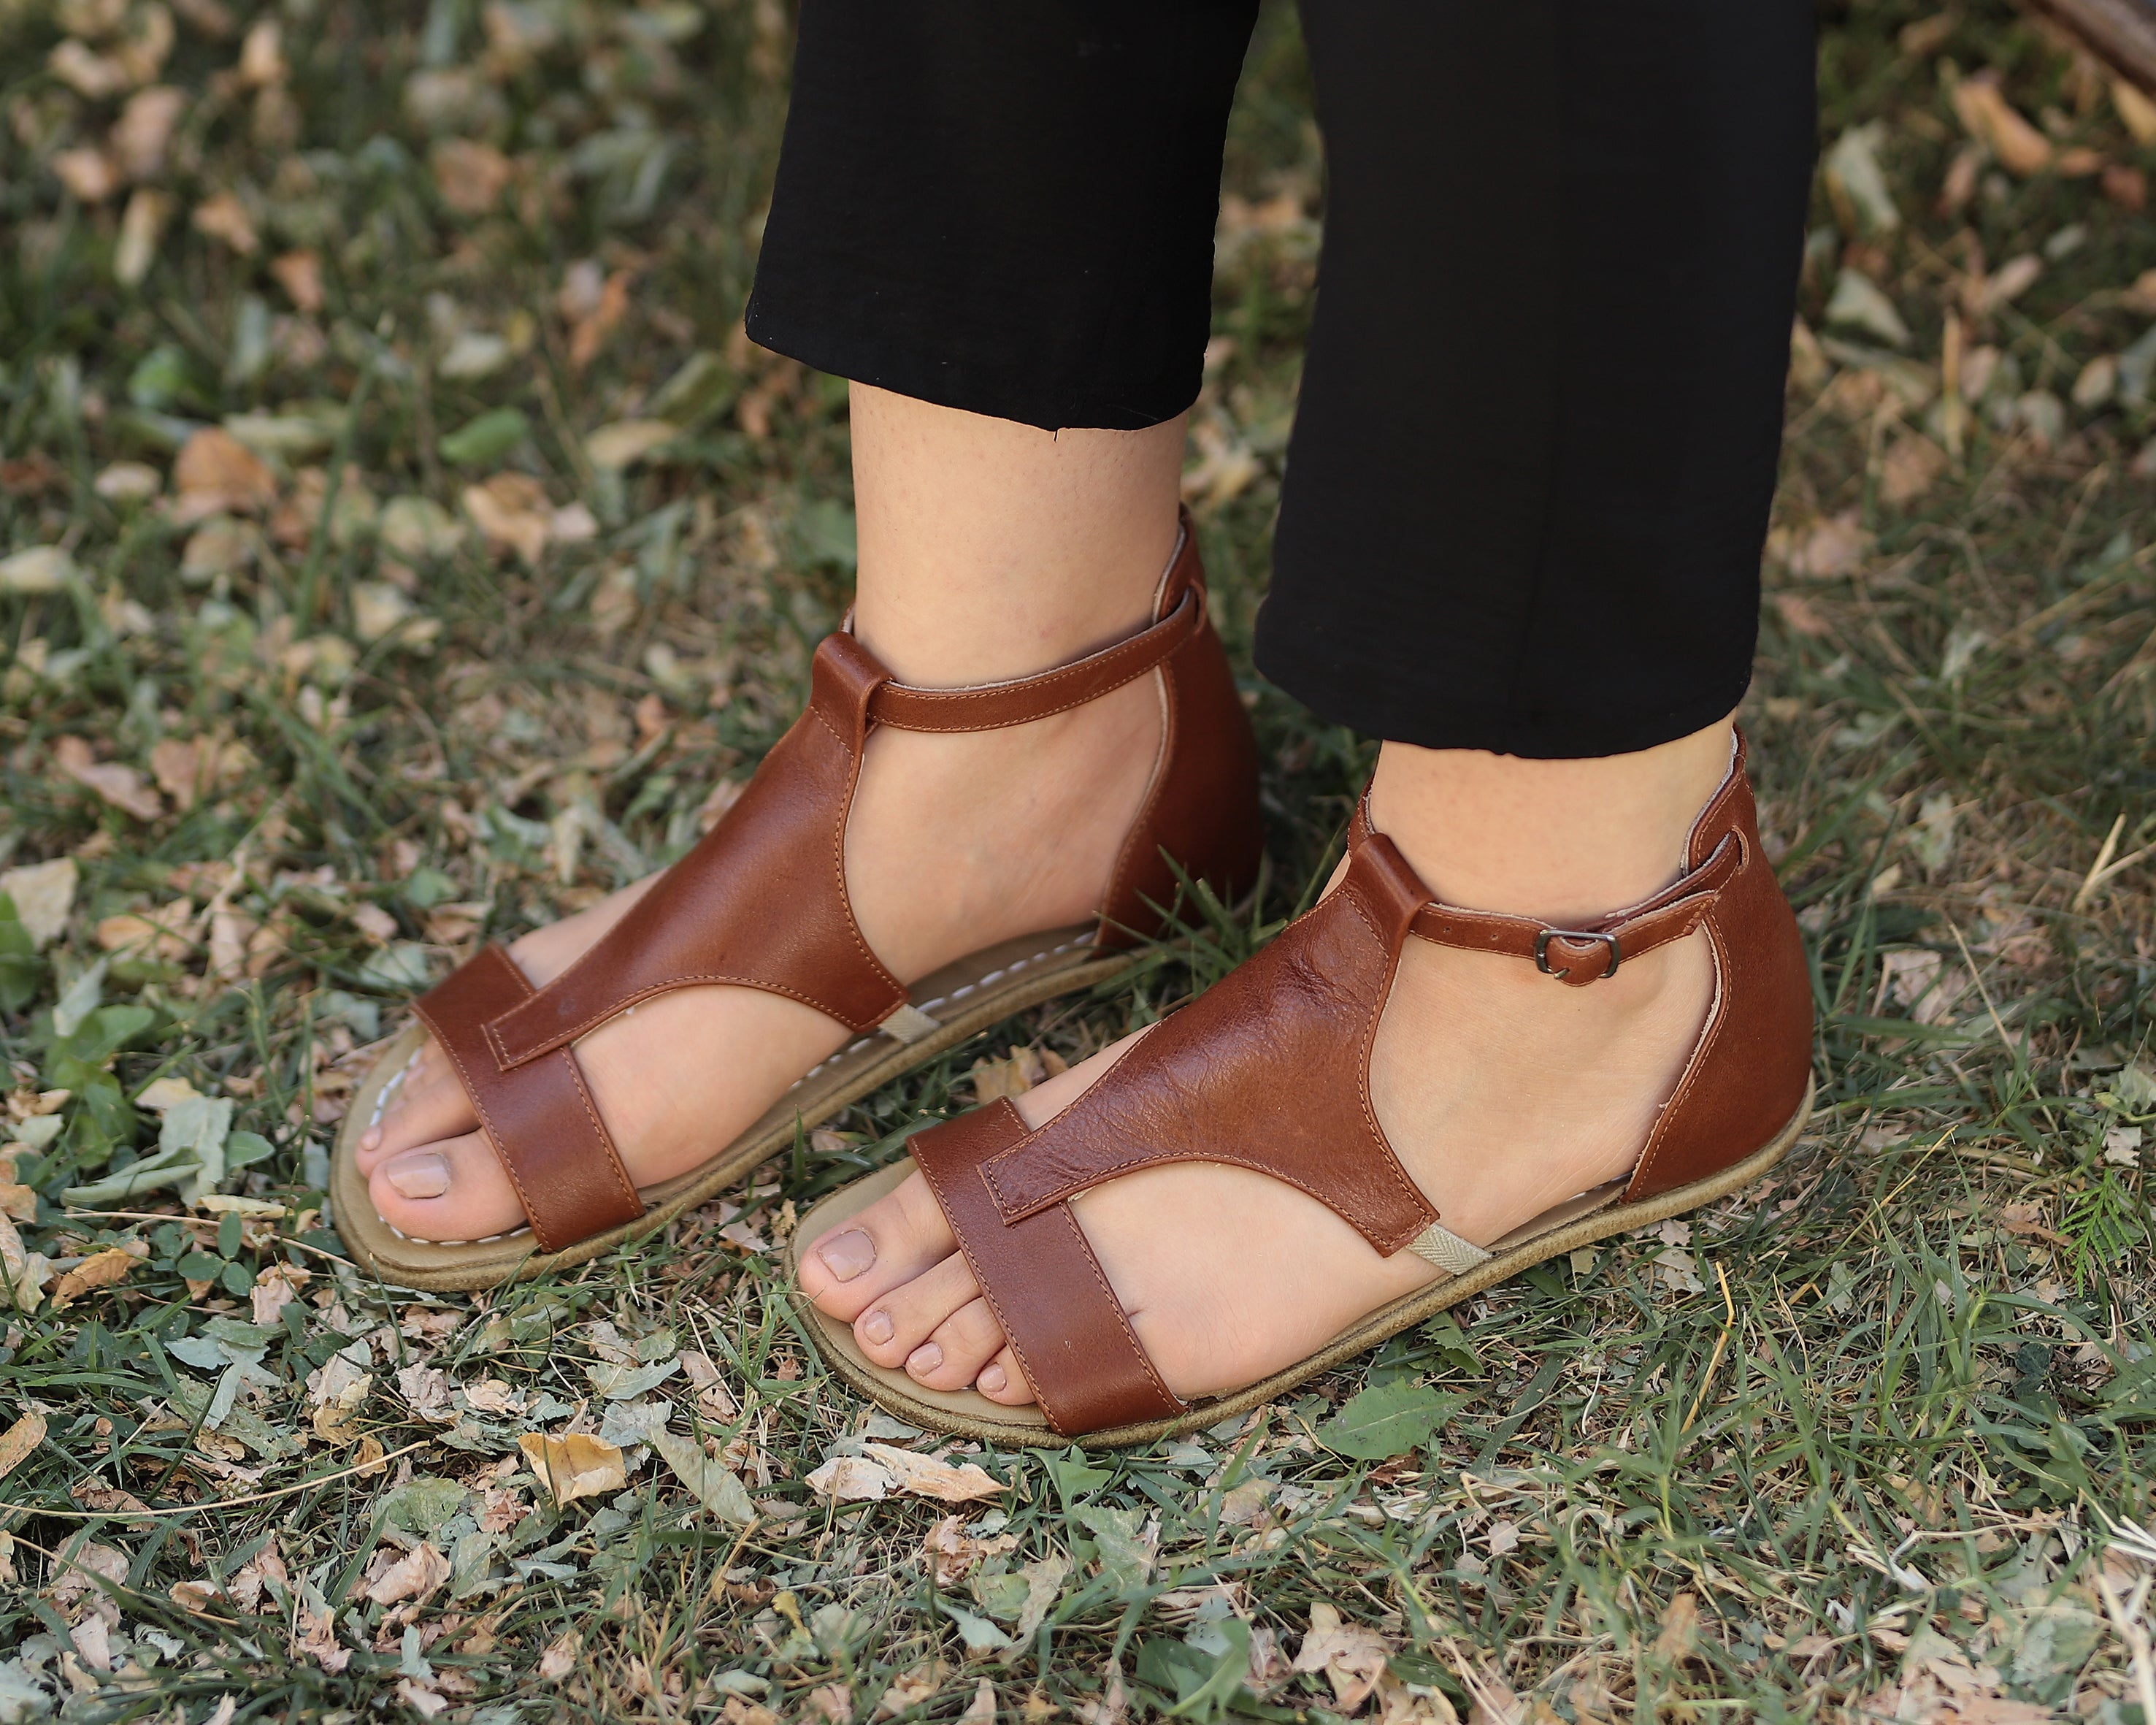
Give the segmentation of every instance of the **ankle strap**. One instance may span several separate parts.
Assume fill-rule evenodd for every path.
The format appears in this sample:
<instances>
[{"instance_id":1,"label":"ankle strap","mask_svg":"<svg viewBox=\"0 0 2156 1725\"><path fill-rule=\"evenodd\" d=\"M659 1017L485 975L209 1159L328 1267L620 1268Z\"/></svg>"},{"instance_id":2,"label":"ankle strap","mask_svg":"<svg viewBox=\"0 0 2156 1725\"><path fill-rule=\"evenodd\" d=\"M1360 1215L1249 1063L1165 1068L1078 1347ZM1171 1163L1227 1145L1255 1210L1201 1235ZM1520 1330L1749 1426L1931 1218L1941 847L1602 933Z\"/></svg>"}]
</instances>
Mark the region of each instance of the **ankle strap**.
<instances>
[{"instance_id":1,"label":"ankle strap","mask_svg":"<svg viewBox=\"0 0 2156 1725\"><path fill-rule=\"evenodd\" d=\"M1423 901L1407 923L1407 931L1433 944L1460 950L1496 953L1532 961L1539 971L1570 986L1584 986L1614 975L1625 960L1640 956L1695 932L1743 862L1743 842L1733 830L1724 836L1706 861L1655 895L1578 928L1559 928L1534 919L1452 907L1432 898L1417 879L1414 890ZM1366 796L1355 811L1350 844L1357 850L1381 843L1397 868L1412 876L1404 861L1369 821Z\"/></svg>"},{"instance_id":2,"label":"ankle strap","mask_svg":"<svg viewBox=\"0 0 2156 1725\"><path fill-rule=\"evenodd\" d=\"M819 646L818 658L849 693L843 703L866 725L928 733L973 732L1006 728L1045 718L1089 703L1154 670L1199 632L1205 620L1205 589L1195 538L1187 510L1183 516L1176 548L1158 584L1155 621L1142 631L1093 654L1034 676L964 687L937 689L899 683L853 633L851 617Z\"/></svg>"},{"instance_id":3,"label":"ankle strap","mask_svg":"<svg viewBox=\"0 0 2156 1725\"><path fill-rule=\"evenodd\" d=\"M1152 671L1194 634L1204 618L1202 590L1191 586L1166 617L1139 633L1091 656L1030 677L954 689L930 689L884 680L870 698L866 714L870 723L906 731L944 733L989 730L1027 723L1085 704ZM847 636L855 651L868 657L867 651Z\"/></svg>"}]
</instances>

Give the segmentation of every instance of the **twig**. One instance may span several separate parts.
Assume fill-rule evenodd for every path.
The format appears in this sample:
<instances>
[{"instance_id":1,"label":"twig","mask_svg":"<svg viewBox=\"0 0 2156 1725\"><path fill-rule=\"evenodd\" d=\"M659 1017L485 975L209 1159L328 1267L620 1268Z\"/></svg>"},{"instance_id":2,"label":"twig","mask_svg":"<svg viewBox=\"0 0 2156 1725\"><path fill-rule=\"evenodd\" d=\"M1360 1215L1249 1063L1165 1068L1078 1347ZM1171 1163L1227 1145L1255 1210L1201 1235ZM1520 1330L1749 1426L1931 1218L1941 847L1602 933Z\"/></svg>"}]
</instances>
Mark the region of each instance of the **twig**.
<instances>
[{"instance_id":1,"label":"twig","mask_svg":"<svg viewBox=\"0 0 2156 1725\"><path fill-rule=\"evenodd\" d=\"M1725 1301L1726 1319L1725 1326L1717 1339L1696 1397L1680 1432L1688 1430L1697 1416L1733 1328L1736 1316L1725 1273L1719 1260L1715 1260L1714 1266Z\"/></svg>"},{"instance_id":2,"label":"twig","mask_svg":"<svg viewBox=\"0 0 2156 1725\"><path fill-rule=\"evenodd\" d=\"M73 1511L27 1505L0 1503L0 1513L19 1512L28 1516L80 1520L157 1518L244 1506L297 1494L352 1475L378 1470L392 1461L430 1444L434 1439L419 1439L399 1450L340 1470L269 1491L234 1498L213 1500L197 1504L136 1511Z\"/></svg>"},{"instance_id":3,"label":"twig","mask_svg":"<svg viewBox=\"0 0 2156 1725\"><path fill-rule=\"evenodd\" d=\"M2070 902L2070 911L2080 911L2100 881L2105 875L2114 855L2126 819L2125 812L2122 810L2115 819L2091 867Z\"/></svg>"}]
</instances>

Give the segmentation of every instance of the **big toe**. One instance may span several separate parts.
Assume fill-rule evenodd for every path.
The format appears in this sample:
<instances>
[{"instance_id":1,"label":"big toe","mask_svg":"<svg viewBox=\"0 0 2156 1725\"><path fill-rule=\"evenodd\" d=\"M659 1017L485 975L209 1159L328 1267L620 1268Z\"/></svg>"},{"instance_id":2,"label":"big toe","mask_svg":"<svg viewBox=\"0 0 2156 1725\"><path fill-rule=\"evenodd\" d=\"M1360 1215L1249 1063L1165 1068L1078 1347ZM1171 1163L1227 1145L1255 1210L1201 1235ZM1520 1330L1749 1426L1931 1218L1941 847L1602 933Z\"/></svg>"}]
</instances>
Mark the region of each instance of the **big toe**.
<instances>
[{"instance_id":1,"label":"big toe","mask_svg":"<svg viewBox=\"0 0 2156 1725\"><path fill-rule=\"evenodd\" d=\"M483 1134L470 1132L385 1156L369 1178L370 1194L382 1220L408 1237L428 1242L451 1244L488 1238L513 1229L525 1220L521 1206L504 1169Z\"/></svg>"},{"instance_id":2,"label":"big toe","mask_svg":"<svg viewBox=\"0 0 2156 1725\"><path fill-rule=\"evenodd\" d=\"M800 1289L825 1315L850 1325L876 1300L918 1277L956 1252L957 1244L936 1198L917 1172L861 1212L818 1236L798 1256Z\"/></svg>"}]
</instances>

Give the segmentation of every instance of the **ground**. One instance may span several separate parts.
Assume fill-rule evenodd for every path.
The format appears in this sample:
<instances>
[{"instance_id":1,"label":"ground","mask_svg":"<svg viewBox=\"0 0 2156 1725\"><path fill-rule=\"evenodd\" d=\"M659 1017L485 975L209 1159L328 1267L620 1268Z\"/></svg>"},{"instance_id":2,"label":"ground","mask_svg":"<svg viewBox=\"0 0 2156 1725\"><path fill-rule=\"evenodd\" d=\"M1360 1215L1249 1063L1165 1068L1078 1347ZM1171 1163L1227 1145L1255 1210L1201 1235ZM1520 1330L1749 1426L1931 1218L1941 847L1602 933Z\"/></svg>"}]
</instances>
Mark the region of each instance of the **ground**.
<instances>
[{"instance_id":1,"label":"ground","mask_svg":"<svg viewBox=\"0 0 2156 1725\"><path fill-rule=\"evenodd\" d=\"M435 0L424 13L329 0L0 0L0 1056L10 1063L1 1235L15 1308L0 1329L0 1717L624 1719L1208 1717L2156 1719L2148 1639L2156 1408L2148 1208L2156 646L2151 599L2156 111L1994 0L1825 7L1822 143L1752 728L1770 845L1812 942L1820 1110L1773 1182L1691 1219L1553 1263L1231 1428L1124 1457L957 1452L866 1415L808 1352L783 1299L778 1246L810 1198L896 1151L902 1129L1018 1086L1172 1007L1276 927L1322 876L1369 751L1257 681L1246 661L1313 278L1322 185L1291 15L1268 11L1235 120L1211 356L1187 484L1264 746L1273 855L1261 919L1161 951L1134 984L1027 1015L812 1135L731 1201L565 1278L483 1298L413 1296L355 1274L321 1213L325 1149L370 1044L476 939L514 934L680 852L791 718L812 645L841 612L852 548L843 385L747 347L739 329L783 111L789 18L776 0Z\"/></svg>"}]
</instances>

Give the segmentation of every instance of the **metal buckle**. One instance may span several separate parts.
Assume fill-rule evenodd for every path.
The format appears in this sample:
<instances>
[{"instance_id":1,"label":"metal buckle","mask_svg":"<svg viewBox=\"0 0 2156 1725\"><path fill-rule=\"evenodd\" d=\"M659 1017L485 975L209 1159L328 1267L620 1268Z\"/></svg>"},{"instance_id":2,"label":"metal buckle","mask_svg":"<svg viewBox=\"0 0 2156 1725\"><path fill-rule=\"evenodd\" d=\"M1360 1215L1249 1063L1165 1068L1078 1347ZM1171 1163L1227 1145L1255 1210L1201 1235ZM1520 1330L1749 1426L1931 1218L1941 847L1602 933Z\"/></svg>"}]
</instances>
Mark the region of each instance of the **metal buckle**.
<instances>
[{"instance_id":1,"label":"metal buckle","mask_svg":"<svg viewBox=\"0 0 2156 1725\"><path fill-rule=\"evenodd\" d=\"M1560 938L1577 941L1599 941L1606 945L1609 955L1607 967L1597 981L1615 975L1621 960L1621 952L1618 938L1614 933L1544 928L1535 935L1532 955L1537 970L1543 974L1563 978L1569 975L1568 970L1558 971L1553 968L1548 960L1547 949L1550 940Z\"/></svg>"}]
</instances>

